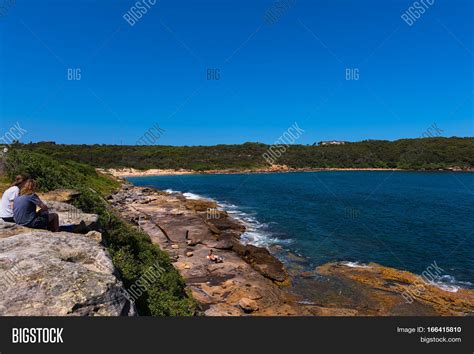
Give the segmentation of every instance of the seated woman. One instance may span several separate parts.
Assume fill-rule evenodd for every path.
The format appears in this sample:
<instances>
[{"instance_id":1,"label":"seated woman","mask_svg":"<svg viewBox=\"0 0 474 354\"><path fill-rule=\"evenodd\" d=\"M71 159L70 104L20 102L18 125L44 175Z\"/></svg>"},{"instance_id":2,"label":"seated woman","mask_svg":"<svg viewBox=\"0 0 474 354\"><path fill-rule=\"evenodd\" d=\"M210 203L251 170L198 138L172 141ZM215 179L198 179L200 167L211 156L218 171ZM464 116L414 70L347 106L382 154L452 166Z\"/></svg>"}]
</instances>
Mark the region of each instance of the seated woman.
<instances>
[{"instance_id":1,"label":"seated woman","mask_svg":"<svg viewBox=\"0 0 474 354\"><path fill-rule=\"evenodd\" d=\"M210 261L217 263L221 263L223 262L223 258L219 256L213 254L213 250L211 249L210 248L208 256L205 257Z\"/></svg>"},{"instance_id":2,"label":"seated woman","mask_svg":"<svg viewBox=\"0 0 474 354\"><path fill-rule=\"evenodd\" d=\"M38 229L46 229L55 232L59 231L59 218L57 214L53 213L48 213L48 208L36 194L36 182L32 179L28 179L21 188L19 196L15 199L13 207L14 220L17 224L28 227ZM37 214L36 210L37 206L41 209Z\"/></svg>"},{"instance_id":3,"label":"seated woman","mask_svg":"<svg viewBox=\"0 0 474 354\"><path fill-rule=\"evenodd\" d=\"M25 180L23 176L19 175L15 177L15 182L3 193L0 204L0 217L6 222L14 222L13 213L13 203L15 199L19 194L21 188Z\"/></svg>"}]
</instances>

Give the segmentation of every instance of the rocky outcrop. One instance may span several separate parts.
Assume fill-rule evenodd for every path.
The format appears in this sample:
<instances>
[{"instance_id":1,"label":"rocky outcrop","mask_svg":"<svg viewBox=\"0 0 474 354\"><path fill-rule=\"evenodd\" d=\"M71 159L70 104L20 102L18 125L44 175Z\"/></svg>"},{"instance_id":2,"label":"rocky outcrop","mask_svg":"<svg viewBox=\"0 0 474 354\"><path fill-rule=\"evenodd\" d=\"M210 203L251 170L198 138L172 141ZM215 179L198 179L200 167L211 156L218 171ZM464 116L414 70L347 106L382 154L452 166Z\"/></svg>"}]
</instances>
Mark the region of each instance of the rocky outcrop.
<instances>
[{"instance_id":1,"label":"rocky outcrop","mask_svg":"<svg viewBox=\"0 0 474 354\"><path fill-rule=\"evenodd\" d=\"M250 313L258 310L259 309L257 304L255 300L253 300L246 298L241 298L239 301L239 305L246 313Z\"/></svg>"},{"instance_id":2,"label":"rocky outcrop","mask_svg":"<svg viewBox=\"0 0 474 354\"><path fill-rule=\"evenodd\" d=\"M371 263L364 265L350 266L343 262L325 264L316 268L315 273L328 278L331 282L345 285L340 290L338 302L344 301L348 303L360 314L381 315L426 315L449 316L470 315L474 314L474 291L469 289L462 289L444 288L439 284L427 281L421 277L412 273Z\"/></svg>"},{"instance_id":3,"label":"rocky outcrop","mask_svg":"<svg viewBox=\"0 0 474 354\"><path fill-rule=\"evenodd\" d=\"M72 190L59 190L40 195L52 212L59 213L60 225L79 233L65 232L54 233L44 230L36 230L10 223L6 223L0 220L0 315L25 316L128 316L136 314L135 306L127 300L127 295L124 289L107 251L101 243L102 237L98 215L85 213L71 205L64 202L74 198L79 194Z\"/></svg>"},{"instance_id":4,"label":"rocky outcrop","mask_svg":"<svg viewBox=\"0 0 474 354\"><path fill-rule=\"evenodd\" d=\"M2 279L0 287L0 315L31 316L64 316L68 315L89 316L106 316L135 315L135 307L125 298L122 284L118 279L113 265L107 251L96 240L80 235L65 232L55 233L38 230L18 230L18 234L0 239L0 279Z\"/></svg>"},{"instance_id":5,"label":"rocky outcrop","mask_svg":"<svg viewBox=\"0 0 474 354\"><path fill-rule=\"evenodd\" d=\"M261 274L270 279L279 282L284 282L288 277L288 275L284 268L283 264L275 257L271 255L267 249L248 244L249 245L243 245L239 243L234 243L233 250L255 269L261 273Z\"/></svg>"},{"instance_id":6,"label":"rocky outcrop","mask_svg":"<svg viewBox=\"0 0 474 354\"><path fill-rule=\"evenodd\" d=\"M85 233L92 230L99 231L101 230L101 226L99 220L98 215L94 214L85 213L80 210L72 205L62 202L57 201L45 200L50 212L58 214L60 223L60 226L74 226L74 232L81 233Z\"/></svg>"}]
</instances>

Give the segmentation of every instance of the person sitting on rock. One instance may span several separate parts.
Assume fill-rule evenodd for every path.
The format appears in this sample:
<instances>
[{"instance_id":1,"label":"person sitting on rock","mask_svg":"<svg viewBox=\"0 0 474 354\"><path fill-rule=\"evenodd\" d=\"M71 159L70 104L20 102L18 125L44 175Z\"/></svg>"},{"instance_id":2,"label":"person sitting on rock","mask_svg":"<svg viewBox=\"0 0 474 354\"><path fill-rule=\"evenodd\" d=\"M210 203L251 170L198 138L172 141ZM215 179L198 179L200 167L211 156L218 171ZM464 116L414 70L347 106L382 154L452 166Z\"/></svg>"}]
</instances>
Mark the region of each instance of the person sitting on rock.
<instances>
[{"instance_id":1,"label":"person sitting on rock","mask_svg":"<svg viewBox=\"0 0 474 354\"><path fill-rule=\"evenodd\" d=\"M53 213L48 213L48 208L36 194L36 181L32 179L28 179L21 188L19 196L15 200L13 206L14 221L20 225L36 229L46 229L55 232L59 231L59 218L57 214ZM36 212L36 207L40 207L40 211Z\"/></svg>"},{"instance_id":2,"label":"person sitting on rock","mask_svg":"<svg viewBox=\"0 0 474 354\"><path fill-rule=\"evenodd\" d=\"M208 255L206 258L211 261L217 263L221 263L223 262L223 258L219 256L213 254L213 250L211 248Z\"/></svg>"},{"instance_id":3,"label":"person sitting on rock","mask_svg":"<svg viewBox=\"0 0 474 354\"><path fill-rule=\"evenodd\" d=\"M13 213L13 206L15 198L19 195L20 189L25 181L24 177L20 175L15 177L15 182L3 193L0 204L0 217L6 222L14 222Z\"/></svg>"}]
</instances>

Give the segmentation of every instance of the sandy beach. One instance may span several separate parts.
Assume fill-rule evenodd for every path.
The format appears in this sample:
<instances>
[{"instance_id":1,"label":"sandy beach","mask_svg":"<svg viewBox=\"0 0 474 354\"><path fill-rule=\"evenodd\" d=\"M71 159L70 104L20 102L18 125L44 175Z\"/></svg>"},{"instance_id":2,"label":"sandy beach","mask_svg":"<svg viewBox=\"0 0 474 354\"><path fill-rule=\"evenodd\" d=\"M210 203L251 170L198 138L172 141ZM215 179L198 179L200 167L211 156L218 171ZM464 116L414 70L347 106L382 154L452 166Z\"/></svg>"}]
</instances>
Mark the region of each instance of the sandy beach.
<instances>
[{"instance_id":1,"label":"sandy beach","mask_svg":"<svg viewBox=\"0 0 474 354\"><path fill-rule=\"evenodd\" d=\"M156 169L140 170L132 168L114 169L97 169L98 172L111 175L115 177L134 177L153 176L176 175L199 174L227 174L270 173L280 173L303 172L335 171L403 171L400 169L370 168L319 168L315 169L309 168L289 168L286 166L273 166L273 167L257 169L229 170L214 170L198 171L181 169L177 170L169 169Z\"/></svg>"},{"instance_id":2,"label":"sandy beach","mask_svg":"<svg viewBox=\"0 0 474 354\"><path fill-rule=\"evenodd\" d=\"M267 168L234 170L227 169L199 171L182 169L153 169L141 170L132 168L112 169L114 168L106 169L99 168L95 169L100 173L107 174L112 176L121 178L132 177L157 176L176 175L203 174L233 174L284 173L307 172L341 171L347 171L351 172L360 171L381 172L392 171L396 172L400 171L423 172L474 172L474 169L470 169L455 167L451 167L443 169L427 170L423 169L417 170L410 170L395 168L290 168L285 165L275 165Z\"/></svg>"}]
</instances>

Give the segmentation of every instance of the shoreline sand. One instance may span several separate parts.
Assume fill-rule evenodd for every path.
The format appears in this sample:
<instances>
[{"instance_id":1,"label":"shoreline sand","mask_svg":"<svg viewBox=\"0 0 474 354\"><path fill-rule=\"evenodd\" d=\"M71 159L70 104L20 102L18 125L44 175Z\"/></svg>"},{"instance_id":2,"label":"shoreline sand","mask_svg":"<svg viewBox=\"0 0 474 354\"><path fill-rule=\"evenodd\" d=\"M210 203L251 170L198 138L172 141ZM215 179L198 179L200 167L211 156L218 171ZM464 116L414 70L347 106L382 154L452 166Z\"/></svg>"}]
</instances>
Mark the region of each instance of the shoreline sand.
<instances>
[{"instance_id":1,"label":"shoreline sand","mask_svg":"<svg viewBox=\"0 0 474 354\"><path fill-rule=\"evenodd\" d=\"M200 175L223 174L254 174L277 173L319 172L336 171L341 171L354 172L358 171L381 172L465 172L470 173L474 172L474 168L464 169L453 167L453 168L429 170L423 169L410 169L388 168L289 168L283 165L278 165L269 168L255 169L229 170L230 169L216 170L196 171L192 170L180 169L176 170L172 169L156 169L140 170L132 168L112 169L96 169L99 173L111 175L115 177L122 178L132 177L159 176L188 175Z\"/></svg>"}]
</instances>

